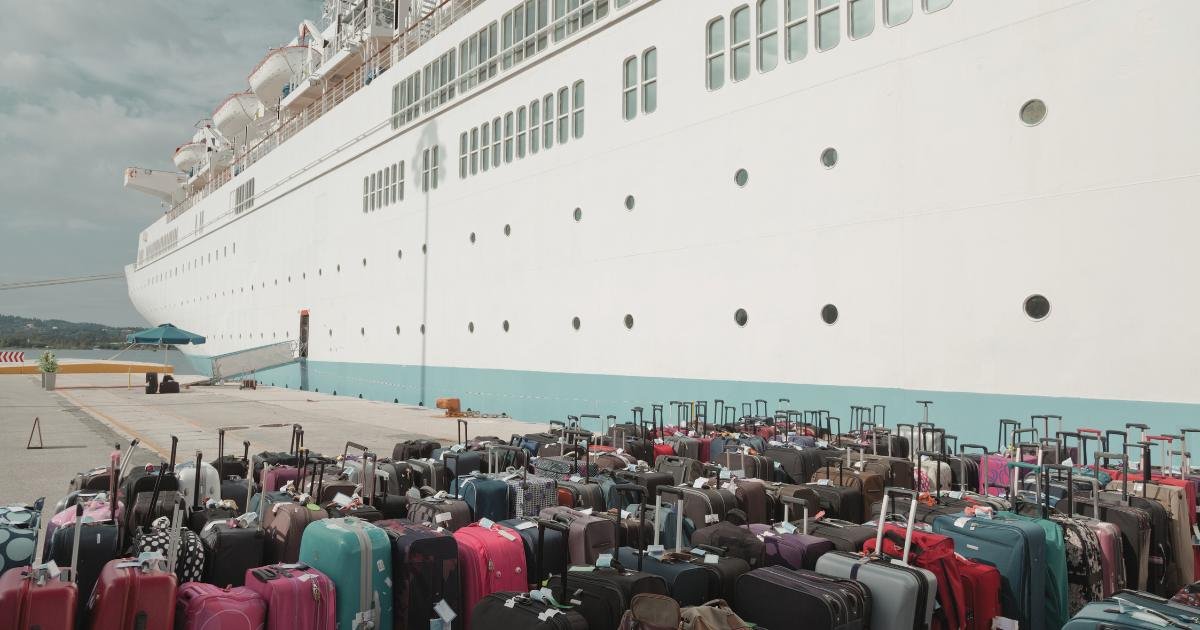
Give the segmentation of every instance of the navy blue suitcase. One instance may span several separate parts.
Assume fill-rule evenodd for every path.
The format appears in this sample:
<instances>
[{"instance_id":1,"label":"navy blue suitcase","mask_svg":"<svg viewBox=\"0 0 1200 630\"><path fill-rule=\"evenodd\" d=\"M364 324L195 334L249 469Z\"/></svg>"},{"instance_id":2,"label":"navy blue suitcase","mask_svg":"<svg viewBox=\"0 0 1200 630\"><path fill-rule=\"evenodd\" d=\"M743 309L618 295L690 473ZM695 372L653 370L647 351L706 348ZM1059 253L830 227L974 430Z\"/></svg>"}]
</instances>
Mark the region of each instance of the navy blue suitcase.
<instances>
[{"instance_id":1,"label":"navy blue suitcase","mask_svg":"<svg viewBox=\"0 0 1200 630\"><path fill-rule=\"evenodd\" d=\"M562 533L556 529L545 528L544 533L546 545L545 555L541 557L541 569L536 584L540 584L549 578L551 574L560 575L567 570L567 556L564 552L563 537ZM539 566L538 537L537 518L517 518L501 521L499 523L516 531L521 536L524 548L526 560L526 566L531 569L528 573L533 574L532 568Z\"/></svg>"},{"instance_id":2,"label":"navy blue suitcase","mask_svg":"<svg viewBox=\"0 0 1200 630\"><path fill-rule=\"evenodd\" d=\"M506 520L512 516L510 507L512 503L510 495L512 487L505 481L485 477L470 476L455 481L461 482L461 495L471 510L473 522L486 518L495 522Z\"/></svg>"}]
</instances>

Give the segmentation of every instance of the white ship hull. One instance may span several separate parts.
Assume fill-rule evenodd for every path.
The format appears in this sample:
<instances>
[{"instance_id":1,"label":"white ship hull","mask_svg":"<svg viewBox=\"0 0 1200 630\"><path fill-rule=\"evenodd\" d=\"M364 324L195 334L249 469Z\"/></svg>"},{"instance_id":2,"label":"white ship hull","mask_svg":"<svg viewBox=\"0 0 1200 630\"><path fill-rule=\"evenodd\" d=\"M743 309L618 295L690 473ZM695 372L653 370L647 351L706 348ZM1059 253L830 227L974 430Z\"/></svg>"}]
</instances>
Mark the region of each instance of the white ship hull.
<instances>
[{"instance_id":1,"label":"white ship hull","mask_svg":"<svg viewBox=\"0 0 1200 630\"><path fill-rule=\"evenodd\" d=\"M206 357L297 337L300 310L312 313L308 386L345 395L430 404L438 396L458 396L472 409L530 419L594 412L627 415L630 406L672 399L791 399L793 408L823 408L847 418L849 404L887 404L895 421L912 420L920 397L935 400L931 416L966 440L994 444L996 418L1060 412L1073 424L1116 426L1133 419L1173 427L1193 419L1200 399L1193 366L1200 347L1200 295L1190 287L1197 266L1200 83L1186 79L1200 54L1191 26L1200 20L1200 5L1167 1L965 0L891 28L877 15L873 33L798 60L709 92L705 83L705 23L738 5L722 0L639 0L397 131L389 125L393 85L516 5L489 0L186 212L171 223L162 218L144 232L140 251L178 227L178 243L128 269L129 296L150 324L169 322L208 336L207 345L183 349ZM587 83L584 136L460 180L459 134L582 79ZM622 116L622 61L653 46L658 52L658 111L627 121ZM403 160L406 166L404 201L363 213L363 176ZM422 150L435 142L442 147L439 188L421 191ZM1045 101L1049 113L1040 125L1024 125L1017 112L1030 98ZM1049 298L1050 316L1033 322L1021 308L1032 293ZM235 213L235 190L255 178L254 207ZM296 388L300 371L293 366L259 378ZM823 304L836 304L841 318L828 326L819 315ZM825 168L819 157L828 146L839 152L835 168ZM749 173L746 187L734 183L739 168ZM749 314L745 327L734 322L737 308Z\"/></svg>"}]
</instances>

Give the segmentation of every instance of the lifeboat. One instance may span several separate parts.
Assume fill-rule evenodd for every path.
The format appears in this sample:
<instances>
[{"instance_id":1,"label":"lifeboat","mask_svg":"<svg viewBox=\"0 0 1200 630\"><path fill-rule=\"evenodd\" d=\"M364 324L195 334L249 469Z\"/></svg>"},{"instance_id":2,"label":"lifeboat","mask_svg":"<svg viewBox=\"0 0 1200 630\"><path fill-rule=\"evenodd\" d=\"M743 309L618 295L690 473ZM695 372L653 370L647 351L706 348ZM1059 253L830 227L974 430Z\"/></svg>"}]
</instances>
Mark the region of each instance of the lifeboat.
<instances>
[{"instance_id":1,"label":"lifeboat","mask_svg":"<svg viewBox=\"0 0 1200 630\"><path fill-rule=\"evenodd\" d=\"M245 136L248 129L251 136L256 135L257 127L256 119L262 103L254 93L248 91L231 94L213 112L212 119L215 126L225 137L231 140Z\"/></svg>"},{"instance_id":2,"label":"lifeboat","mask_svg":"<svg viewBox=\"0 0 1200 630\"><path fill-rule=\"evenodd\" d=\"M293 77L303 76L304 63L309 51L308 46L286 46L272 49L247 78L251 89L261 102L271 105L275 104L283 95L283 87L292 82Z\"/></svg>"},{"instance_id":3,"label":"lifeboat","mask_svg":"<svg viewBox=\"0 0 1200 630\"><path fill-rule=\"evenodd\" d=\"M206 150L206 144L202 141L191 141L176 148L173 158L173 161L177 168L184 172L188 172L199 163L204 157Z\"/></svg>"}]
</instances>

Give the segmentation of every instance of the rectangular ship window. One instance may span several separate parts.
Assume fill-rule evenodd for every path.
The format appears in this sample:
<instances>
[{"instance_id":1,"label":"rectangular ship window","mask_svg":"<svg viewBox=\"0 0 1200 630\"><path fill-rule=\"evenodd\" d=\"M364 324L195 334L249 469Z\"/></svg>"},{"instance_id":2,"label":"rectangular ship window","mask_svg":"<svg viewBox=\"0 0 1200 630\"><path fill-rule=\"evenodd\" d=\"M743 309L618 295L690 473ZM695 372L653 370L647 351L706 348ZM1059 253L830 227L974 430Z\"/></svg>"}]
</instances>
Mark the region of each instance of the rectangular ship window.
<instances>
[{"instance_id":1,"label":"rectangular ship window","mask_svg":"<svg viewBox=\"0 0 1200 630\"><path fill-rule=\"evenodd\" d=\"M808 45L808 23L807 19L808 13L807 0L785 0L786 4L785 28L786 46L786 58L788 62L798 61L806 56Z\"/></svg>"}]
</instances>

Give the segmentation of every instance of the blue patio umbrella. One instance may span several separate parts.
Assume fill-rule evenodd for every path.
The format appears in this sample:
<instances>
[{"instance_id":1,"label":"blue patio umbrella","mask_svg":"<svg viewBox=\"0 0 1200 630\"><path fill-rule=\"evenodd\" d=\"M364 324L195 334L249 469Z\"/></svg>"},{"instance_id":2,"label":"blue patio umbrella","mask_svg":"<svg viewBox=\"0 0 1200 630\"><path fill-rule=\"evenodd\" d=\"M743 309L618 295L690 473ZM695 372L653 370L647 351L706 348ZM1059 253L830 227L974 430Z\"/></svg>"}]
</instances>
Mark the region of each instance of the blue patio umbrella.
<instances>
[{"instance_id":1,"label":"blue patio umbrella","mask_svg":"<svg viewBox=\"0 0 1200 630\"><path fill-rule=\"evenodd\" d=\"M167 323L156 327L127 335L127 342L131 344L144 345L155 345L161 348L165 346L176 345L185 345L189 344L198 345L206 342L205 337L192 333L176 327L172 324ZM167 362L167 356L164 350L164 366Z\"/></svg>"}]
</instances>

